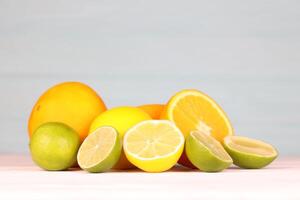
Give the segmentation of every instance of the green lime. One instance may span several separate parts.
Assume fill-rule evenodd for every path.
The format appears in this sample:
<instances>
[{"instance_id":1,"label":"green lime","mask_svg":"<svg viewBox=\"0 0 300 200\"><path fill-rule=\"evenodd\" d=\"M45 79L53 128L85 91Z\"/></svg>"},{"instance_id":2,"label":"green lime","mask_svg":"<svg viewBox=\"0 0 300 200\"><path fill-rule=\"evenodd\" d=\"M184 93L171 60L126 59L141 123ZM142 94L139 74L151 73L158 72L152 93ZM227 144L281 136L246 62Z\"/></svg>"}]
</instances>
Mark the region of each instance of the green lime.
<instances>
[{"instance_id":1,"label":"green lime","mask_svg":"<svg viewBox=\"0 0 300 200\"><path fill-rule=\"evenodd\" d=\"M68 126L62 123L53 122L49 122L41 125L42 126L38 127L32 136L29 144L32 158L34 162L42 168L48 170L63 170L67 169L73 165L76 161L76 156L78 149L80 145L80 141L78 133Z\"/></svg>"},{"instance_id":2,"label":"green lime","mask_svg":"<svg viewBox=\"0 0 300 200\"><path fill-rule=\"evenodd\" d=\"M259 140L251 139L246 137L236 136L227 136L224 140L223 144L227 152L229 153L233 160L234 164L242 168L251 168L256 169L264 167L269 164L276 158L278 154L275 148L271 145L266 143Z\"/></svg>"},{"instance_id":3,"label":"green lime","mask_svg":"<svg viewBox=\"0 0 300 200\"><path fill-rule=\"evenodd\" d=\"M108 170L112 168L116 164L120 157L122 146L121 140L118 133L114 128L108 126L104 126L97 129L90 134L88 136L84 141L79 149L77 157L78 163L81 168L89 172L103 172Z\"/></svg>"},{"instance_id":4,"label":"green lime","mask_svg":"<svg viewBox=\"0 0 300 200\"><path fill-rule=\"evenodd\" d=\"M192 131L186 139L186 145L185 150L188 158L194 166L203 171L210 172L216 172L221 171L227 168L233 163L231 158L219 142L211 136L208 135L199 131Z\"/></svg>"}]
</instances>

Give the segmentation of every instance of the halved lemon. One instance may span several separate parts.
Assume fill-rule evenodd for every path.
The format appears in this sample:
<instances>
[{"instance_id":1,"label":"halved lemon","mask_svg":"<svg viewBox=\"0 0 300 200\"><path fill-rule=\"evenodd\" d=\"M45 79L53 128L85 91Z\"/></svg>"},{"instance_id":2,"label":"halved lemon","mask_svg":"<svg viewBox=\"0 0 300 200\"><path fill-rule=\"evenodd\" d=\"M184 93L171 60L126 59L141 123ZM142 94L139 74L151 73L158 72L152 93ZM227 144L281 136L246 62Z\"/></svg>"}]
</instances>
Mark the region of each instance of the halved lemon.
<instances>
[{"instance_id":1,"label":"halved lemon","mask_svg":"<svg viewBox=\"0 0 300 200\"><path fill-rule=\"evenodd\" d=\"M203 171L210 172L216 172L221 171L227 168L231 165L233 161L229 155L225 150L219 141L208 135L199 131L192 131L186 140L186 154L188 158L192 163L195 166L199 169Z\"/></svg>"},{"instance_id":2,"label":"halved lemon","mask_svg":"<svg viewBox=\"0 0 300 200\"><path fill-rule=\"evenodd\" d=\"M147 172L160 172L165 171L169 169L175 165L182 153L184 146L184 137L180 130L175 126L175 124L167 120L148 120L139 123L130 129L125 135L123 143L125 155L130 162L137 167Z\"/></svg>"},{"instance_id":3,"label":"halved lemon","mask_svg":"<svg viewBox=\"0 0 300 200\"><path fill-rule=\"evenodd\" d=\"M108 127L100 127L90 134L86 138L79 149L77 156L78 163L81 168L89 172L103 172L108 170L112 168L117 162L119 160L122 148L122 143L117 132L114 128L106 126Z\"/></svg>"},{"instance_id":4,"label":"halved lemon","mask_svg":"<svg viewBox=\"0 0 300 200\"><path fill-rule=\"evenodd\" d=\"M191 131L198 130L204 133L212 136L216 139L221 142L225 136L229 135L233 135L233 129L231 124L228 118L225 113L217 103L211 98L205 94L199 91L190 89L191 90L184 90L175 94L169 101L162 114L162 119L167 119L175 123L186 137Z\"/></svg>"},{"instance_id":5,"label":"halved lemon","mask_svg":"<svg viewBox=\"0 0 300 200\"><path fill-rule=\"evenodd\" d=\"M224 140L223 144L227 152L229 153L233 160L234 164L240 167L245 168L251 168L256 169L264 167L272 162L278 155L278 154L275 148L271 145L262 141L245 137L239 136L227 136Z\"/></svg>"}]
</instances>

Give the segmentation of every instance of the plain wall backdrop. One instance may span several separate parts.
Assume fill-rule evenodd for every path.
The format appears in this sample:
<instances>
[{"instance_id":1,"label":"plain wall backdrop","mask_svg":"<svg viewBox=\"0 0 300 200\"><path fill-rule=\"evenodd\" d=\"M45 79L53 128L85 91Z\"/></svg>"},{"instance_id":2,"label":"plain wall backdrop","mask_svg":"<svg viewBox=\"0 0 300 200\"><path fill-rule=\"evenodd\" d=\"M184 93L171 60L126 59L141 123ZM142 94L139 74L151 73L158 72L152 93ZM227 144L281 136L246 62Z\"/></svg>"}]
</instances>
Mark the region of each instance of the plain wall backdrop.
<instances>
[{"instance_id":1,"label":"plain wall backdrop","mask_svg":"<svg viewBox=\"0 0 300 200\"><path fill-rule=\"evenodd\" d=\"M124 105L138 105L148 103L165 103L175 92L185 88L196 88L210 95L224 108L231 120L237 134L262 139L276 145L281 155L300 155L300 6L300 1L279 0L225 1L183 1L163 0L89 1L61 0L44 1L0 0L0 122L1 126L0 137L0 153L28 153L27 120L33 105L42 92L54 84L64 81L82 81L94 88L102 97L109 107Z\"/></svg>"}]
</instances>

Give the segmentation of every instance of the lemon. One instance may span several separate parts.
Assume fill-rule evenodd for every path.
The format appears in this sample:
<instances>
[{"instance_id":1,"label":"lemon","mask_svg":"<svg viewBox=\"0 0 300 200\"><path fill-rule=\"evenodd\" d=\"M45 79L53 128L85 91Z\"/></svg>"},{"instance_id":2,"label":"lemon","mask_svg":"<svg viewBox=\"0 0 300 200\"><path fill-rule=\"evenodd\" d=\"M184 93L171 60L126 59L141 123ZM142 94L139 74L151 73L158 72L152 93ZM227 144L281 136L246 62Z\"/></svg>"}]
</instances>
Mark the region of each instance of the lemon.
<instances>
[{"instance_id":1,"label":"lemon","mask_svg":"<svg viewBox=\"0 0 300 200\"><path fill-rule=\"evenodd\" d=\"M49 170L63 170L67 169L75 164L77 152L80 145L80 139L78 133L68 126L62 123L54 122L49 122L39 126L33 134L30 141L30 150L33 161L39 166L44 169Z\"/></svg>"},{"instance_id":2,"label":"lemon","mask_svg":"<svg viewBox=\"0 0 300 200\"><path fill-rule=\"evenodd\" d=\"M103 126L110 126L116 129L119 134L121 140L123 140L123 137L126 131L138 123L146 120L150 120L151 118L147 113L140 109L135 107L123 106L125 107L119 107L113 108L102 113L97 117L94 120L91 125L90 129L90 133ZM122 150L119 162L113 167L116 169L128 169L133 167L130 163L126 158L123 151Z\"/></svg>"},{"instance_id":3,"label":"lemon","mask_svg":"<svg viewBox=\"0 0 300 200\"><path fill-rule=\"evenodd\" d=\"M225 148L232 158L235 165L236 165L243 168L251 168L256 169L264 167L272 162L278 155L278 154L275 148L271 145L262 141L245 137L237 136L227 136L224 140L223 144Z\"/></svg>"},{"instance_id":4,"label":"lemon","mask_svg":"<svg viewBox=\"0 0 300 200\"><path fill-rule=\"evenodd\" d=\"M77 158L79 166L83 169L89 172L103 172L108 170L112 168L116 163L119 159L122 147L121 141L117 132L114 128L110 127L103 127L96 129L93 133L89 134L82 144L78 152Z\"/></svg>"},{"instance_id":5,"label":"lemon","mask_svg":"<svg viewBox=\"0 0 300 200\"><path fill-rule=\"evenodd\" d=\"M176 127L174 123L166 120L149 120L140 123L130 129L125 135L123 144L125 153L128 160L137 167L147 172L160 172L165 171L169 169L176 164L182 153L184 146L184 137L180 130Z\"/></svg>"},{"instance_id":6,"label":"lemon","mask_svg":"<svg viewBox=\"0 0 300 200\"><path fill-rule=\"evenodd\" d=\"M232 159L224 149L219 141L208 135L199 131L192 131L186 139L186 154L188 158L192 163L195 166L199 169L206 172L216 172L221 171L229 167L232 163Z\"/></svg>"}]
</instances>

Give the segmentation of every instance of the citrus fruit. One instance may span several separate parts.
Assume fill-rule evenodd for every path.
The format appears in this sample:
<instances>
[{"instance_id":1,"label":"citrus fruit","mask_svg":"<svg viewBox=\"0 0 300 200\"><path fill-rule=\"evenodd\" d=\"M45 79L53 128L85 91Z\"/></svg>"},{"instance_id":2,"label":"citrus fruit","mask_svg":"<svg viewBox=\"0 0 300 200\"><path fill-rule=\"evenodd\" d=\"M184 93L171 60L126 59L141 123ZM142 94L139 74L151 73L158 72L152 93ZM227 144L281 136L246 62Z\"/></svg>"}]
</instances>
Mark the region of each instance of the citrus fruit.
<instances>
[{"instance_id":1,"label":"citrus fruit","mask_svg":"<svg viewBox=\"0 0 300 200\"><path fill-rule=\"evenodd\" d=\"M221 171L227 168L233 163L231 158L222 146L220 142L213 138L213 137L199 131L193 131L186 137L186 154L188 158L192 163L195 166L199 169L206 172L216 172Z\"/></svg>"},{"instance_id":2,"label":"citrus fruit","mask_svg":"<svg viewBox=\"0 0 300 200\"><path fill-rule=\"evenodd\" d=\"M183 133L186 137L192 130L198 130L204 133L212 136L218 140L218 141L222 141L225 136L233 134L233 129L229 120L224 111L217 104L214 100L203 93L199 91L195 90L183 90L183 91L176 93L169 101L162 114L162 119L167 119L174 122L179 128Z\"/></svg>"},{"instance_id":3,"label":"citrus fruit","mask_svg":"<svg viewBox=\"0 0 300 200\"><path fill-rule=\"evenodd\" d=\"M225 148L232 158L233 159L233 163L238 166L244 168L251 168L256 169L264 167L269 164L276 158L278 154L275 148L271 145L262 141L245 137L237 136L227 136L224 140L223 144Z\"/></svg>"},{"instance_id":4,"label":"citrus fruit","mask_svg":"<svg viewBox=\"0 0 300 200\"><path fill-rule=\"evenodd\" d=\"M147 113L140 109L135 107L123 106L125 107L119 107L113 108L102 113L97 117L94 120L91 125L90 129L90 133L103 126L110 126L116 129L120 136L120 139L123 140L123 137L126 131L141 121L150 120L151 118ZM133 167L130 163L126 158L123 151L122 152L120 158L118 162L114 167L116 169L128 169Z\"/></svg>"},{"instance_id":5,"label":"citrus fruit","mask_svg":"<svg viewBox=\"0 0 300 200\"><path fill-rule=\"evenodd\" d=\"M233 134L233 129L231 124L228 118L225 113L217 103L211 98L205 94L199 91L192 89L184 90L177 93L169 100L162 113L161 119L167 119L175 123L179 128L185 136L189 135L191 131L198 130L202 132L212 136L216 139L221 142L225 136ZM184 158L184 153L183 156L178 163L188 167L192 165Z\"/></svg>"},{"instance_id":6,"label":"citrus fruit","mask_svg":"<svg viewBox=\"0 0 300 200\"><path fill-rule=\"evenodd\" d=\"M77 156L77 160L80 167L85 170L89 172L103 172L108 170L112 168L116 163L119 159L122 148L122 144L118 134L114 128L110 127L102 127L97 129L93 132L87 136L87 137L84 141L79 149Z\"/></svg>"},{"instance_id":7,"label":"citrus fruit","mask_svg":"<svg viewBox=\"0 0 300 200\"><path fill-rule=\"evenodd\" d=\"M180 130L175 126L175 124L167 120L149 120L140 123L131 128L125 135L123 144L125 153L128 160L137 167L147 172L160 172L165 171L169 169L176 164L183 150L184 146L184 137Z\"/></svg>"},{"instance_id":8,"label":"citrus fruit","mask_svg":"<svg viewBox=\"0 0 300 200\"><path fill-rule=\"evenodd\" d=\"M141 109L150 115L152 119L160 119L161 114L164 108L164 105L160 104L145 104L147 105L142 105L137 107Z\"/></svg>"},{"instance_id":9,"label":"citrus fruit","mask_svg":"<svg viewBox=\"0 0 300 200\"><path fill-rule=\"evenodd\" d=\"M188 158L186 154L186 151L184 150L179 160L178 159L178 163L182 165L183 166L193 169L197 169L197 167L192 164Z\"/></svg>"},{"instance_id":10,"label":"citrus fruit","mask_svg":"<svg viewBox=\"0 0 300 200\"><path fill-rule=\"evenodd\" d=\"M33 134L31 138L29 146L32 158L35 163L42 168L48 170L63 170L67 169L73 165L76 161L76 157L78 149L80 145L80 139L78 133L68 126L62 123L53 122L49 122L41 125Z\"/></svg>"},{"instance_id":11,"label":"citrus fruit","mask_svg":"<svg viewBox=\"0 0 300 200\"><path fill-rule=\"evenodd\" d=\"M106 108L103 102L96 92L86 85L82 83L76 82L65 82L54 86L47 90L38 100L34 106L31 113L28 123L28 127L29 135L31 136L37 127L44 123L49 122L61 122L66 124L76 130L80 137L81 141L88 135L89 127L93 119L106 109Z\"/></svg>"}]
</instances>

